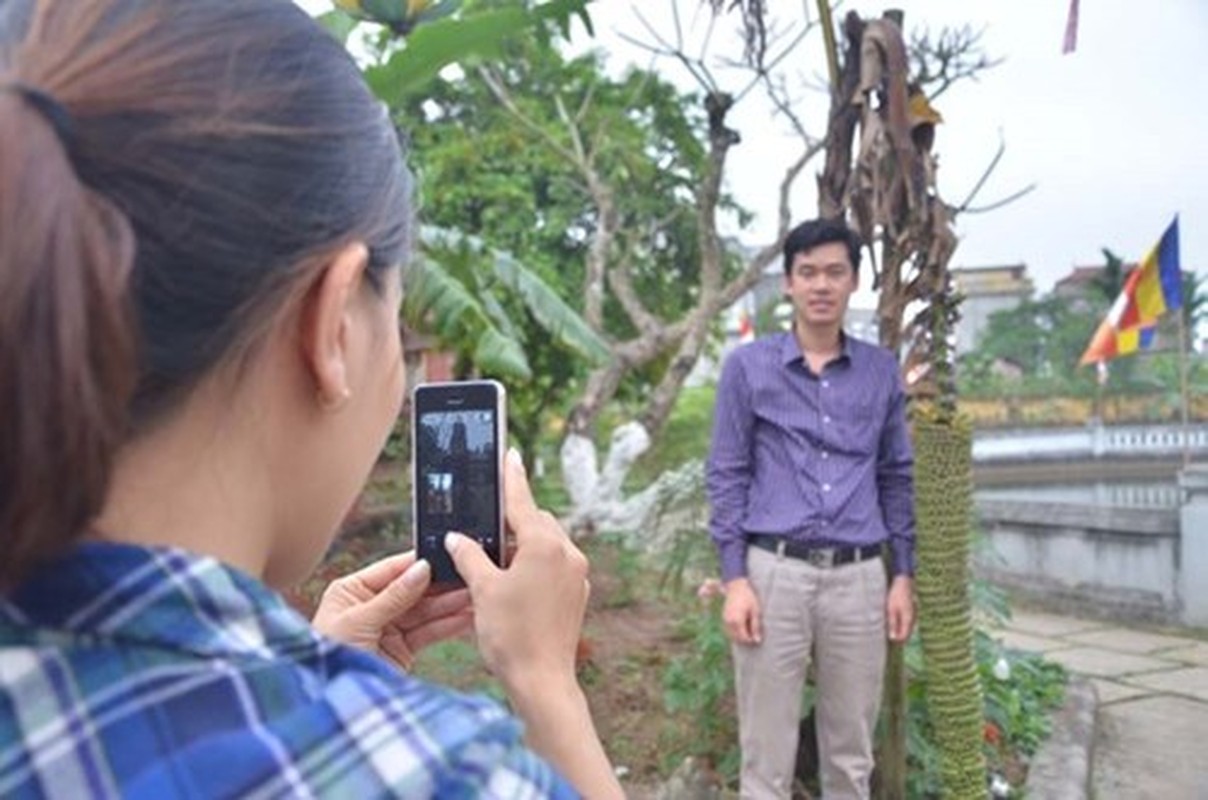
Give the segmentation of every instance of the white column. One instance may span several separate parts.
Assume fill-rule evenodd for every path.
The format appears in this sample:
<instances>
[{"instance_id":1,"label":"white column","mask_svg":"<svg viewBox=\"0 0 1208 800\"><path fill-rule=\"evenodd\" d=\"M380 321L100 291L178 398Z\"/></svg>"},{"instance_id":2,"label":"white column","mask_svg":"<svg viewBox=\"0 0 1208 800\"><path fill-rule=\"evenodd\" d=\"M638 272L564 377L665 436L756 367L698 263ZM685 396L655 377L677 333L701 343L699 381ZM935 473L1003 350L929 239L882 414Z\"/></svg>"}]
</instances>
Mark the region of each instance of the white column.
<instances>
[{"instance_id":1,"label":"white column","mask_svg":"<svg viewBox=\"0 0 1208 800\"><path fill-rule=\"evenodd\" d=\"M1179 475L1179 482L1183 495L1180 518L1179 561L1179 593L1182 600L1184 625L1208 627L1208 464L1193 464L1185 468Z\"/></svg>"}]
</instances>

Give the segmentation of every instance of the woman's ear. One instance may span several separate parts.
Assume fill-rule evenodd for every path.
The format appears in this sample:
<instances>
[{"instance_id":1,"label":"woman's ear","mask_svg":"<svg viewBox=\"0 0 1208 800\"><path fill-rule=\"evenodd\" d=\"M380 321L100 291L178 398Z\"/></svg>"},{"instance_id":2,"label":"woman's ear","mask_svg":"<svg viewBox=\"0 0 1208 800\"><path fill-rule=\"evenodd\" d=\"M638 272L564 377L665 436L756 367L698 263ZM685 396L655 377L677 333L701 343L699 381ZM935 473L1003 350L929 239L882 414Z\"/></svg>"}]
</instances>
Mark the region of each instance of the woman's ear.
<instances>
[{"instance_id":1,"label":"woman's ear","mask_svg":"<svg viewBox=\"0 0 1208 800\"><path fill-rule=\"evenodd\" d=\"M306 366L314 383L317 403L325 410L338 410L351 396L348 375L350 336L355 317L352 310L368 266L368 249L358 241L339 250L321 273L305 300L301 326L302 348Z\"/></svg>"}]
</instances>

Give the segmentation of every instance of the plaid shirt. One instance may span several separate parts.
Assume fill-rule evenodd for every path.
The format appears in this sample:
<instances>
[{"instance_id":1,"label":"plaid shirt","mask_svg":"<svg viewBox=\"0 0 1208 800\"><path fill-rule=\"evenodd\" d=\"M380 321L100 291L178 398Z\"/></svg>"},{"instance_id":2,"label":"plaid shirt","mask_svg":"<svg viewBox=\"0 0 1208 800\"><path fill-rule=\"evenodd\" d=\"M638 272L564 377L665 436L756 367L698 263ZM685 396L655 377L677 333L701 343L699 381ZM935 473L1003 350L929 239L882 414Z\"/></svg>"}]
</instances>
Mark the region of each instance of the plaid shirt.
<instances>
[{"instance_id":1,"label":"plaid shirt","mask_svg":"<svg viewBox=\"0 0 1208 800\"><path fill-rule=\"evenodd\" d=\"M36 574L9 597L0 599L0 798L179 798L576 797L572 788L522 745L520 725L494 702L452 693L401 674L380 659L319 637L302 617L258 582L215 561L180 551L89 543Z\"/></svg>"}]
</instances>

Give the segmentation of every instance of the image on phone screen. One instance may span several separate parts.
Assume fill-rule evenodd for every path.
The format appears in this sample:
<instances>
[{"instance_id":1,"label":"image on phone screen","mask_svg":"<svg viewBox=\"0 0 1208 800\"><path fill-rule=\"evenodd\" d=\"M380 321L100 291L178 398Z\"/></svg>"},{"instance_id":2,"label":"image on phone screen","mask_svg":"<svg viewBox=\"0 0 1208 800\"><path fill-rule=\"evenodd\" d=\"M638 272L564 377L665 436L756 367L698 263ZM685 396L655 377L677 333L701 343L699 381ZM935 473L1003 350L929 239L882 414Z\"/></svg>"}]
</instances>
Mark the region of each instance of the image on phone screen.
<instances>
[{"instance_id":1,"label":"image on phone screen","mask_svg":"<svg viewBox=\"0 0 1208 800\"><path fill-rule=\"evenodd\" d=\"M498 469L499 459L495 411L480 409L425 411L418 415L416 434L416 475L418 542L419 554L432 563L434 580L441 582L457 581L457 575L443 547L444 535L451 530L476 538L498 563L500 536Z\"/></svg>"}]
</instances>

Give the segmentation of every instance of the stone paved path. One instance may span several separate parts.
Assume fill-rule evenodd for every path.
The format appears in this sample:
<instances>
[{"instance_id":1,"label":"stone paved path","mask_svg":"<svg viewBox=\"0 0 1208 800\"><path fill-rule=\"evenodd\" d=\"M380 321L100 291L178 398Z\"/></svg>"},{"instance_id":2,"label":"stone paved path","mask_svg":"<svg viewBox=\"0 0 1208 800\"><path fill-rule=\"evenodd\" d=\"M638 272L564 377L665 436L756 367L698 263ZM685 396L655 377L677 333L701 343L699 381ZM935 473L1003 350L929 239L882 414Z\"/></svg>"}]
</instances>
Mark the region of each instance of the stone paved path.
<instances>
[{"instance_id":1,"label":"stone paved path","mask_svg":"<svg viewBox=\"0 0 1208 800\"><path fill-rule=\"evenodd\" d=\"M1109 622L1087 620L1019 610L999 637L1009 646L1038 652L1089 678L1099 694L1099 703L1093 755L1093 791L1097 800L1208 800L1208 638L1119 627Z\"/></svg>"}]
</instances>

